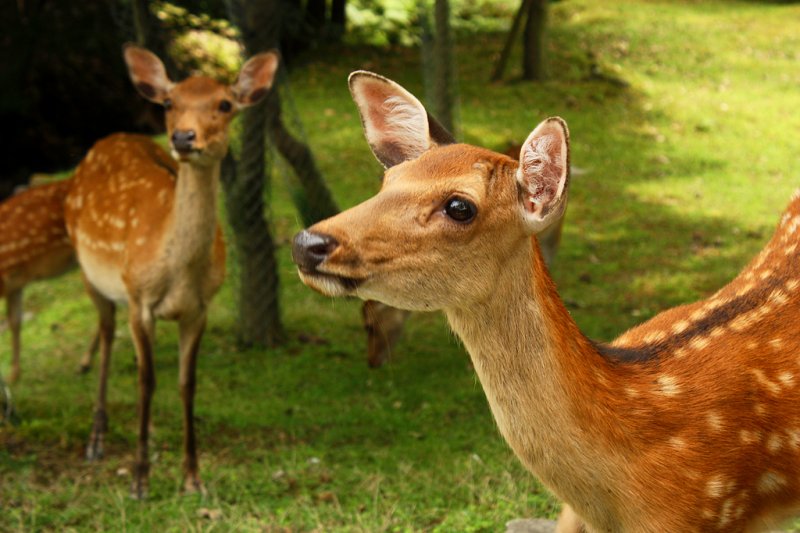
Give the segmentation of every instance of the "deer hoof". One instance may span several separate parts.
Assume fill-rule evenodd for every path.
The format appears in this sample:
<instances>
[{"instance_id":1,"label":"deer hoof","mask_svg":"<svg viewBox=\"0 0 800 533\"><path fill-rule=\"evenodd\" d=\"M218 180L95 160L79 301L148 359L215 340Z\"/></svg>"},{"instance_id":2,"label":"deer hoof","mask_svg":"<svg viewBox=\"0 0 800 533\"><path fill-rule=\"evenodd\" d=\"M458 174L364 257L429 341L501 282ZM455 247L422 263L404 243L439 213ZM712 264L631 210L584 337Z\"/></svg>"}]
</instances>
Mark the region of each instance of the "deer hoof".
<instances>
[{"instance_id":1,"label":"deer hoof","mask_svg":"<svg viewBox=\"0 0 800 533\"><path fill-rule=\"evenodd\" d=\"M135 478L131 485L130 496L132 500L142 501L147 499L149 486L148 485L148 480L145 478Z\"/></svg>"},{"instance_id":2,"label":"deer hoof","mask_svg":"<svg viewBox=\"0 0 800 533\"><path fill-rule=\"evenodd\" d=\"M102 437L97 435L93 433L87 446L86 451L86 459L89 461L96 461L102 459L104 454L103 448Z\"/></svg>"},{"instance_id":3,"label":"deer hoof","mask_svg":"<svg viewBox=\"0 0 800 533\"><path fill-rule=\"evenodd\" d=\"M197 474L187 474L184 479L183 492L185 495L198 494L204 497L207 495L207 491L204 485L201 480Z\"/></svg>"}]
</instances>

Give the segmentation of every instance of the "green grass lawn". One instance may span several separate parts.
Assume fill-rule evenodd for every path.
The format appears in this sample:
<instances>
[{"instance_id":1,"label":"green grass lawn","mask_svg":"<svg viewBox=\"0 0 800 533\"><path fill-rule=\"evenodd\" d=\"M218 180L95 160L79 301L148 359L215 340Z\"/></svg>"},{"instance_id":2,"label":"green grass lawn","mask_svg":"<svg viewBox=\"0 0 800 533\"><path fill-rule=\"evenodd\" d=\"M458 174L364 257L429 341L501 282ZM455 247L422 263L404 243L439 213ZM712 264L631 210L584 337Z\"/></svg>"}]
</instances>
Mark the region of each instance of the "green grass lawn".
<instances>
[{"instance_id":1,"label":"green grass lawn","mask_svg":"<svg viewBox=\"0 0 800 533\"><path fill-rule=\"evenodd\" d=\"M500 531L510 518L556 515L559 505L518 463L498 433L467 356L439 314L414 314L392 365L374 372L366 367L359 301L327 300L301 285L290 262L288 242L300 226L285 180L276 176L273 187L274 225L281 248L282 304L290 342L275 350L238 350L235 339L236 312L232 279L213 303L198 369L197 418L202 474L209 492L206 498L180 496L181 415L177 384L177 344L174 324L161 324L156 356L158 386L153 408L151 499L143 503L127 498L136 432L136 377L133 348L124 321L119 322L109 395L110 428L104 461L89 465L82 458L90 427L97 374L76 375L78 361L94 328L94 314L76 273L28 289L25 309L33 313L23 330L23 380L13 389L22 422L0 430L0 531ZM800 6L763 2L622 1L565 0L552 5L548 46L549 80L538 84L515 81L491 85L487 81L504 35L459 33L457 49L461 132L464 141L502 150L509 141L521 142L540 119L559 114L571 125L573 164L588 171L574 179L565 233L553 275L576 320L588 335L606 341L661 310L708 294L726 282L766 242L800 175ZM360 67L374 70L423 95L418 50L349 47L327 52L293 70L287 112L296 109L319 165L342 207L353 205L377 191L380 168L369 151L346 86L347 73ZM10 353L7 333L0 338L0 370L7 371ZM606 79L589 78L590 52Z\"/></svg>"}]
</instances>

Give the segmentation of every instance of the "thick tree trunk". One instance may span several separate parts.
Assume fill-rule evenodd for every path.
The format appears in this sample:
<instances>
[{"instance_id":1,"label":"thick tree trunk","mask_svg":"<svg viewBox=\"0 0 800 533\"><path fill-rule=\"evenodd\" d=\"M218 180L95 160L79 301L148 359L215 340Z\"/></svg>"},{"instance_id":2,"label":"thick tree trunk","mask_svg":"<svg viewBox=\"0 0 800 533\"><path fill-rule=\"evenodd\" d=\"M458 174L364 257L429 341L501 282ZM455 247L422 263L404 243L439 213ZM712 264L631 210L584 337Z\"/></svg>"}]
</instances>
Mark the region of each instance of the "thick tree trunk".
<instances>
[{"instance_id":1,"label":"thick tree trunk","mask_svg":"<svg viewBox=\"0 0 800 533\"><path fill-rule=\"evenodd\" d=\"M266 100L243 111L242 147L238 169L231 156L226 159L223 168L223 183L226 194L227 213L234 235L234 243L239 264L239 281L240 341L246 345L276 345L286 337L280 312L278 271L274 243L264 201L264 192L269 180L265 167L266 127L268 123L269 101L277 98L274 87ZM279 40L280 14L279 3L268 0L229 0L230 11L241 31L247 54L251 55L275 46Z\"/></svg>"},{"instance_id":2,"label":"thick tree trunk","mask_svg":"<svg viewBox=\"0 0 800 533\"><path fill-rule=\"evenodd\" d=\"M529 5L528 16L526 23L524 35L523 70L523 79L538 81L543 80L545 76L544 69L544 37L546 21L547 4L547 0L532 0Z\"/></svg>"}]
</instances>

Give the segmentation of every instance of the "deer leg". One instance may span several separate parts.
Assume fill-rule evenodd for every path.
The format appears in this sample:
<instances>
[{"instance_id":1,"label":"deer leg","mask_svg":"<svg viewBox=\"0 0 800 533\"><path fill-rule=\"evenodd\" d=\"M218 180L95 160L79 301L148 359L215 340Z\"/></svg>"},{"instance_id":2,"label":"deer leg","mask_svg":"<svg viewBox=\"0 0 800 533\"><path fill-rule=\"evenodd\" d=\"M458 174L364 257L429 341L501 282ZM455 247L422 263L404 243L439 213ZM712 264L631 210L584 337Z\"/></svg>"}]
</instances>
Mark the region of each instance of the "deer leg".
<instances>
[{"instance_id":1,"label":"deer leg","mask_svg":"<svg viewBox=\"0 0 800 533\"><path fill-rule=\"evenodd\" d=\"M17 289L8 293L6 297L7 317L12 340L12 359L10 372L7 379L9 383L15 383L20 378L20 365L19 361L21 348L20 333L22 318L22 289Z\"/></svg>"},{"instance_id":2,"label":"deer leg","mask_svg":"<svg viewBox=\"0 0 800 533\"><path fill-rule=\"evenodd\" d=\"M92 360L98 349L100 342L101 333L100 328L98 328L88 348L80 362L79 373L83 374L87 373L91 368Z\"/></svg>"},{"instance_id":3,"label":"deer leg","mask_svg":"<svg viewBox=\"0 0 800 533\"><path fill-rule=\"evenodd\" d=\"M184 477L184 483L183 488L186 493L205 492L200 478L194 427L194 399L196 384L196 366L199 344L203 334L206 322L206 315L203 313L190 319L181 320L179 325L180 333L180 358L179 385L183 406L184 444L184 461L183 465Z\"/></svg>"},{"instance_id":4,"label":"deer leg","mask_svg":"<svg viewBox=\"0 0 800 533\"><path fill-rule=\"evenodd\" d=\"M401 336L407 319L410 315L410 311L400 310L376 301L369 300L364 302L362 309L364 327L367 333L368 365L372 368L377 368L390 360L393 348Z\"/></svg>"},{"instance_id":5,"label":"deer leg","mask_svg":"<svg viewBox=\"0 0 800 533\"><path fill-rule=\"evenodd\" d=\"M149 471L149 459L148 444L151 401L156 384L152 353L155 325L152 315L148 309L144 309L131 302L130 309L129 324L137 355L138 379L139 392L138 399L139 432L131 492L132 498L141 500L147 498Z\"/></svg>"},{"instance_id":6,"label":"deer leg","mask_svg":"<svg viewBox=\"0 0 800 533\"><path fill-rule=\"evenodd\" d=\"M87 291L98 312L99 320L98 335L101 348L101 363L98 378L98 389L93 421L93 426L86 450L86 459L90 461L101 459L103 455L103 442L108 424L106 409L107 383L110 365L111 353L115 332L115 304L97 291L89 282L84 279Z\"/></svg>"}]
</instances>

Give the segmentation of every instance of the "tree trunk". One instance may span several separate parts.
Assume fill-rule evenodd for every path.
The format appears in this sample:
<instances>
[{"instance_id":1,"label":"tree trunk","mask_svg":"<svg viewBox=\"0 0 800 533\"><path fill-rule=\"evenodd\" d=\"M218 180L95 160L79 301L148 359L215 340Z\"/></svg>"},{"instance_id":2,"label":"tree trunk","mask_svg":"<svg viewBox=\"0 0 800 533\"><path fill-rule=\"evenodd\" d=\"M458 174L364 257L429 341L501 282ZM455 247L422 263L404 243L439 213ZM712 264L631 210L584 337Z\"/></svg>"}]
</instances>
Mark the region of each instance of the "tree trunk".
<instances>
[{"instance_id":1,"label":"tree trunk","mask_svg":"<svg viewBox=\"0 0 800 533\"><path fill-rule=\"evenodd\" d=\"M529 5L528 16L526 23L524 35L523 68L523 79L527 80L540 81L544 79L544 33L546 22L547 0L532 0Z\"/></svg>"},{"instance_id":2,"label":"tree trunk","mask_svg":"<svg viewBox=\"0 0 800 533\"><path fill-rule=\"evenodd\" d=\"M234 243L239 264L239 281L240 341L246 345L274 345L280 343L285 337L280 311L278 270L274 244L263 195L270 179L265 170L265 145L270 101L278 99L274 87L265 100L243 112L242 147L238 169L232 157L227 157L223 169L223 183L226 194L227 215L234 234ZM247 56L276 46L279 38L280 14L279 3L268 0L229 0L229 10L241 31Z\"/></svg>"},{"instance_id":3,"label":"tree trunk","mask_svg":"<svg viewBox=\"0 0 800 533\"><path fill-rule=\"evenodd\" d=\"M514 17L513 22L502 51L498 59L490 79L493 82L501 80L513 46L520 28L523 17L529 12L530 6L532 0L523 0Z\"/></svg>"},{"instance_id":4,"label":"tree trunk","mask_svg":"<svg viewBox=\"0 0 800 533\"><path fill-rule=\"evenodd\" d=\"M450 27L450 13L449 0L435 0L435 14L434 18L435 26L434 55L434 115L447 130L451 132L455 131L454 122L455 92L453 70L453 54Z\"/></svg>"},{"instance_id":5,"label":"tree trunk","mask_svg":"<svg viewBox=\"0 0 800 533\"><path fill-rule=\"evenodd\" d=\"M309 226L319 221L337 214L339 210L317 167L312 153L308 146L292 136L283 123L279 97L277 93L268 103L268 118L270 131L277 150L292 168L301 186L301 190L292 191L293 200L305 226Z\"/></svg>"},{"instance_id":6,"label":"tree trunk","mask_svg":"<svg viewBox=\"0 0 800 533\"><path fill-rule=\"evenodd\" d=\"M331 37L336 40L340 40L346 31L346 0L332 0L331 15L330 24L331 22Z\"/></svg>"},{"instance_id":7,"label":"tree trunk","mask_svg":"<svg viewBox=\"0 0 800 533\"><path fill-rule=\"evenodd\" d=\"M245 345L276 345L283 340L284 332L280 314L279 295L279 280L274 243L269 222L265 217L264 191L266 178L264 146L267 109L265 101L247 110L243 117L243 142L241 159L238 166L232 156L227 156L223 164L223 182L228 219L234 235L234 244L239 265L239 339Z\"/></svg>"},{"instance_id":8,"label":"tree trunk","mask_svg":"<svg viewBox=\"0 0 800 533\"><path fill-rule=\"evenodd\" d=\"M167 51L167 43L158 21L150 9L150 0L132 0L133 17L135 29L137 44L150 50L162 59L168 74L172 80L180 78L182 73L178 72L177 66Z\"/></svg>"},{"instance_id":9,"label":"tree trunk","mask_svg":"<svg viewBox=\"0 0 800 533\"><path fill-rule=\"evenodd\" d=\"M305 21L312 30L317 31L324 27L326 20L326 0L306 0Z\"/></svg>"}]
</instances>

